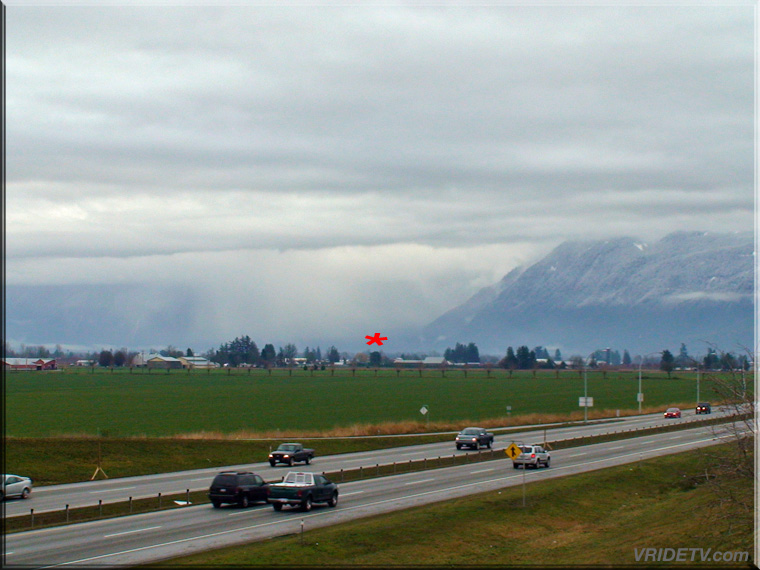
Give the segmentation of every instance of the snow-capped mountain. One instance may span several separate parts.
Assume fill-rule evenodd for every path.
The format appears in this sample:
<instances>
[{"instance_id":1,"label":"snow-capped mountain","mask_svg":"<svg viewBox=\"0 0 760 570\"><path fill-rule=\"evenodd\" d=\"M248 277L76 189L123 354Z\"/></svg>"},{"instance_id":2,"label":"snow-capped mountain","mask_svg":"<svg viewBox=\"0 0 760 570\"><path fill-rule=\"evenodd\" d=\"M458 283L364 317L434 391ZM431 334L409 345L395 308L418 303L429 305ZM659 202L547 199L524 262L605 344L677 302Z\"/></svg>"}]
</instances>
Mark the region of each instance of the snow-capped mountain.
<instances>
[{"instance_id":1,"label":"snow-capped mountain","mask_svg":"<svg viewBox=\"0 0 760 570\"><path fill-rule=\"evenodd\" d=\"M607 347L638 354L666 349L677 350L682 342L693 348L692 353L706 352L708 345L737 353L753 349L755 307L754 302L754 246L752 232L721 234L702 232L680 232L669 235L653 244L626 237L600 241L566 241L533 266L513 270L494 286L483 289L462 305L449 311L424 328L422 344L438 348L453 346L455 342L475 342L483 353L501 354L509 346L542 346L580 354Z\"/></svg>"}]
</instances>

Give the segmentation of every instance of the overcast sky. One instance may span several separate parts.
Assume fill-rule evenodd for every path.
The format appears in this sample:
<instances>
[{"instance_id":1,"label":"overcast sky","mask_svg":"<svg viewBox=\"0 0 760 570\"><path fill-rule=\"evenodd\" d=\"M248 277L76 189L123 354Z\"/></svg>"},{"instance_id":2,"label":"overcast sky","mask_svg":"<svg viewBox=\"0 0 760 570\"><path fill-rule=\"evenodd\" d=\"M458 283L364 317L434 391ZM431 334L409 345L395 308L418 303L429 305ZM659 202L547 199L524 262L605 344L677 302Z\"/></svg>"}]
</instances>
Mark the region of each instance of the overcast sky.
<instances>
[{"instance_id":1,"label":"overcast sky","mask_svg":"<svg viewBox=\"0 0 760 570\"><path fill-rule=\"evenodd\" d=\"M495 3L477 6L453 3L335 4L122 3L108 6L9 1L6 14L6 280L13 285L157 284L196 291L194 308L210 347L245 333L259 342L317 343L325 331L363 343L363 336L411 325L424 325L521 264L531 263L565 240L629 236L652 242L676 230L736 231L754 229L754 4L568 6Z\"/></svg>"}]
</instances>

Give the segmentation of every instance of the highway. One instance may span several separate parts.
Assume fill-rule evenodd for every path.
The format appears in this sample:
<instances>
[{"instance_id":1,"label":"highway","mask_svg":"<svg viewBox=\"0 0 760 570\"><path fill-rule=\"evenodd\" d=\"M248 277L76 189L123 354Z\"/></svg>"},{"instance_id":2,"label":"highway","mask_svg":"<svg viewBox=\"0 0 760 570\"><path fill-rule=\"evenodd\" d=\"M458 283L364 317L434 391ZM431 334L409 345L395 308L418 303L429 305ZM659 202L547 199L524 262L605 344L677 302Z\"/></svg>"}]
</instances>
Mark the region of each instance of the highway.
<instances>
[{"instance_id":1,"label":"highway","mask_svg":"<svg viewBox=\"0 0 760 570\"><path fill-rule=\"evenodd\" d=\"M62 565L94 566L131 565L160 561L185 554L300 532L302 522L307 530L480 492L498 492L502 488L546 479L629 463L677 452L713 445L721 442L714 427L702 426L685 430L552 451L552 468L515 470L508 459L471 464L340 484L340 499L336 509L317 505L309 514L287 508L277 513L267 504L245 509L232 506L215 509L207 504L7 535L4 565L46 567ZM530 486L525 487L530 501Z\"/></svg>"},{"instance_id":2,"label":"highway","mask_svg":"<svg viewBox=\"0 0 760 570\"><path fill-rule=\"evenodd\" d=\"M279 480L290 468L284 465L272 467L266 461L247 464L209 467L203 469L57 485L36 487L28 500L7 500L4 505L6 517L26 515L33 509L35 514L64 509L98 505L99 499L104 504L142 498L163 496L207 489L216 473L222 470L244 470L256 472L268 481ZM610 433L713 418L725 414L724 410L714 409L710 415L696 415L693 410L683 410L681 419L664 419L662 413L611 419L600 423L577 424L565 427L532 426L518 432L501 434L495 429L494 451L500 453L512 442L539 443L544 441L544 432L548 442L606 433ZM371 468L378 464L387 464L471 453L477 452L455 449L453 433L450 441L323 457L319 456L318 441L310 441L309 446L316 449L317 456L311 465L296 464L295 468L302 471L335 472L344 469Z\"/></svg>"}]
</instances>

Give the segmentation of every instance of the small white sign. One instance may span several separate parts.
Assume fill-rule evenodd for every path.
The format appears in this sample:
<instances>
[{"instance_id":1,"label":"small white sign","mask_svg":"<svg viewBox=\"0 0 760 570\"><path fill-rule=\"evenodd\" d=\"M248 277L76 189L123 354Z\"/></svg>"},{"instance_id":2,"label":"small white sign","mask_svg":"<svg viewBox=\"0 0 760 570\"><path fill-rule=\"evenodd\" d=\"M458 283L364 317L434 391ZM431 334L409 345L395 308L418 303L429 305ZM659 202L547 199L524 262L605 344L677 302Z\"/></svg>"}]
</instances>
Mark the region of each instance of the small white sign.
<instances>
[{"instance_id":1,"label":"small white sign","mask_svg":"<svg viewBox=\"0 0 760 570\"><path fill-rule=\"evenodd\" d=\"M579 407L593 407L593 397L579 397Z\"/></svg>"},{"instance_id":2,"label":"small white sign","mask_svg":"<svg viewBox=\"0 0 760 570\"><path fill-rule=\"evenodd\" d=\"M423 415L427 414L428 412L428 408L425 406L424 406L420 409L420 413Z\"/></svg>"},{"instance_id":3,"label":"small white sign","mask_svg":"<svg viewBox=\"0 0 760 570\"><path fill-rule=\"evenodd\" d=\"M638 393L637 396L637 402L643 402L644 400L644 394L642 393Z\"/></svg>"}]
</instances>

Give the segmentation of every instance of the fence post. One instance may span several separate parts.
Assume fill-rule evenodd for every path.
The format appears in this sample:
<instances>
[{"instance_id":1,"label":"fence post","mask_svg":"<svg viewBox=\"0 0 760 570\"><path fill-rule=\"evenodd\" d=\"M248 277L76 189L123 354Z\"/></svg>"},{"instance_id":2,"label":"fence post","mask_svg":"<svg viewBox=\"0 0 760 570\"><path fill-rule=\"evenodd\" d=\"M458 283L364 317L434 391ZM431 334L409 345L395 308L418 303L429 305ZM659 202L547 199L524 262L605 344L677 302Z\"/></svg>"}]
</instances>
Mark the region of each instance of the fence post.
<instances>
[{"instance_id":1,"label":"fence post","mask_svg":"<svg viewBox=\"0 0 760 570\"><path fill-rule=\"evenodd\" d=\"M380 463L376 464L376 476L379 476L379 464Z\"/></svg>"},{"instance_id":2,"label":"fence post","mask_svg":"<svg viewBox=\"0 0 760 570\"><path fill-rule=\"evenodd\" d=\"M162 495L160 491L158 494L158 505L159 511L162 507Z\"/></svg>"},{"instance_id":3,"label":"fence post","mask_svg":"<svg viewBox=\"0 0 760 570\"><path fill-rule=\"evenodd\" d=\"M426 456L423 460L423 470L426 470L427 469L426 464L426 459L427 461Z\"/></svg>"},{"instance_id":4,"label":"fence post","mask_svg":"<svg viewBox=\"0 0 760 570\"><path fill-rule=\"evenodd\" d=\"M99 499L99 504L98 502L99 510L99 518L102 518L102 499Z\"/></svg>"},{"instance_id":5,"label":"fence post","mask_svg":"<svg viewBox=\"0 0 760 570\"><path fill-rule=\"evenodd\" d=\"M342 468L340 470L341 482L344 482L344 472Z\"/></svg>"},{"instance_id":6,"label":"fence post","mask_svg":"<svg viewBox=\"0 0 760 570\"><path fill-rule=\"evenodd\" d=\"M66 516L66 521L68 524L69 520L69 504L66 504L65 508Z\"/></svg>"},{"instance_id":7,"label":"fence post","mask_svg":"<svg viewBox=\"0 0 760 570\"><path fill-rule=\"evenodd\" d=\"M32 507L31 512L31 528L33 528L34 522L34 510Z\"/></svg>"},{"instance_id":8,"label":"fence post","mask_svg":"<svg viewBox=\"0 0 760 570\"><path fill-rule=\"evenodd\" d=\"M132 501L132 496L130 496L129 499L129 509L131 515L132 513L133 508Z\"/></svg>"},{"instance_id":9,"label":"fence post","mask_svg":"<svg viewBox=\"0 0 760 570\"><path fill-rule=\"evenodd\" d=\"M186 505L189 506L190 504L190 494L189 489L186 489Z\"/></svg>"},{"instance_id":10,"label":"fence post","mask_svg":"<svg viewBox=\"0 0 760 570\"><path fill-rule=\"evenodd\" d=\"M359 471L360 479L364 478L363 477L363 468L364 467L360 466Z\"/></svg>"}]
</instances>

